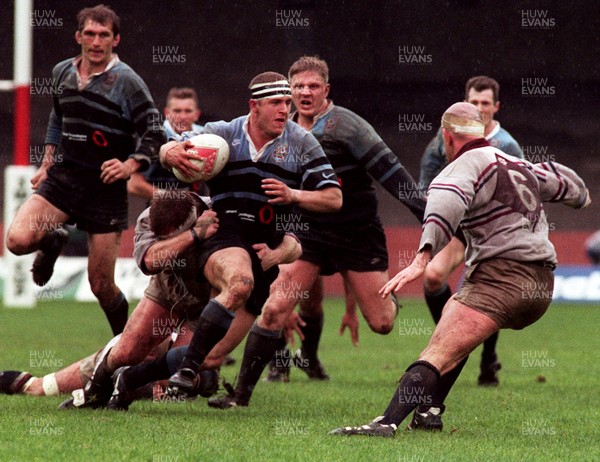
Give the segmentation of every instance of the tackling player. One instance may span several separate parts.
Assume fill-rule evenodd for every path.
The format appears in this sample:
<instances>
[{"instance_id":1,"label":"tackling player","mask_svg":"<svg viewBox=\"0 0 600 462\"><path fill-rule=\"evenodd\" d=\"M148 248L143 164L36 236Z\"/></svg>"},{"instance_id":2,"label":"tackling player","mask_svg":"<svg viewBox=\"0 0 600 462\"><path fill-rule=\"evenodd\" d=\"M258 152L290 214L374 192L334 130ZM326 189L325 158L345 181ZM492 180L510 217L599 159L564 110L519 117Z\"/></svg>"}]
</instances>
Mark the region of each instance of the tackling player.
<instances>
[{"instance_id":1,"label":"tackling player","mask_svg":"<svg viewBox=\"0 0 600 462\"><path fill-rule=\"evenodd\" d=\"M423 232L417 256L411 265L392 278L380 291L383 297L421 276L432 258L451 240L458 226L462 228L468 243L466 259L466 278L459 292L448 301L428 345L416 361L405 371L384 415L363 426L335 428L330 434L345 435L394 436L400 423L416 408L413 423L422 418L422 413L443 413L445 393L440 398L439 393L449 372L489 336L503 328L522 329L535 322L544 314L551 302L557 253L548 238L548 225L541 201L562 202L569 207L580 208L590 205L589 193L583 181L572 170L554 162L534 164L506 154L491 145L484 137L484 124L480 113L471 103L453 104L442 116L442 129L446 155L450 163L430 185Z\"/></svg>"}]
</instances>

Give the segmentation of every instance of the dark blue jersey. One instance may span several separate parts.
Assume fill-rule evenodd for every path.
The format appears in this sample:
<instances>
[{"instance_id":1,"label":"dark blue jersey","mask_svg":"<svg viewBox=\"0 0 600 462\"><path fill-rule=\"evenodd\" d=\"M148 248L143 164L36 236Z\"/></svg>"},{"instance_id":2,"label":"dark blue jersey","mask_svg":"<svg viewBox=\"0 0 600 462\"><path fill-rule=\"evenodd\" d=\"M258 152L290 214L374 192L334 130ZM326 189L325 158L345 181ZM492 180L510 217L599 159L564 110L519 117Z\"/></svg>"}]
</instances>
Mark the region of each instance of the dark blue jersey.
<instances>
[{"instance_id":1,"label":"dark blue jersey","mask_svg":"<svg viewBox=\"0 0 600 462\"><path fill-rule=\"evenodd\" d=\"M130 156L143 163L143 168L158 159L158 152L165 139L158 111L144 82L129 66L115 58L103 72L91 76L89 81L81 90L78 84L79 78L76 66L79 60L71 58L56 65L53 71L54 97L54 105L50 118L45 143L58 145L57 155L62 157L64 164L75 165L90 173L100 173L100 166L107 160L115 158L125 162Z\"/></svg>"},{"instance_id":2,"label":"dark blue jersey","mask_svg":"<svg viewBox=\"0 0 600 462\"><path fill-rule=\"evenodd\" d=\"M282 217L291 213L292 205L274 205L266 202L272 197L266 195L261 186L262 179L271 178L279 180L294 189L317 190L329 187L339 187L336 174L315 137L295 123L288 121L282 134L268 143L258 153L247 132L247 116L242 116L229 122L220 121L207 123L199 133L212 133L220 136L226 140L230 148L229 160L223 170L215 177L208 182L212 206L221 220L219 230L232 226L251 243L265 242L272 248L280 243L285 232L278 228L277 224ZM189 137L197 133L189 132Z\"/></svg>"},{"instance_id":3,"label":"dark blue jersey","mask_svg":"<svg viewBox=\"0 0 600 462\"><path fill-rule=\"evenodd\" d=\"M372 178L380 183L392 196L406 205L420 221L423 217L425 203L419 196L416 182L404 168L397 157L383 141L370 124L353 112L340 106L336 106L330 101L327 110L316 117L311 132L321 144L339 179L343 194L343 206L339 212L324 214L304 213L311 221L330 222L351 222L355 220L371 220L377 217L377 200Z\"/></svg>"}]
</instances>

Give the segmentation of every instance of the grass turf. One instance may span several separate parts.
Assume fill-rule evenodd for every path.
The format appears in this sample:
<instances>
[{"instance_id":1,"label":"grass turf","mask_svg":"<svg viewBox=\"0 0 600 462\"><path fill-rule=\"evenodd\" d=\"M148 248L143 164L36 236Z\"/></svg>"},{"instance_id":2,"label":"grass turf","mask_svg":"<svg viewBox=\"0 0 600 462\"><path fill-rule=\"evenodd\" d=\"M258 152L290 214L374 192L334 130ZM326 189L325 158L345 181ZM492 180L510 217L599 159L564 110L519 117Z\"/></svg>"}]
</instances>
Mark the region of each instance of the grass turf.
<instances>
[{"instance_id":1,"label":"grass turf","mask_svg":"<svg viewBox=\"0 0 600 462\"><path fill-rule=\"evenodd\" d=\"M395 439L331 437L326 432L338 426L364 424L384 411L401 374L425 346L433 326L423 302L405 302L393 332L387 336L374 335L363 322L359 347L353 348L348 337L338 337L337 330L342 312L342 301L330 298L326 304L326 320L320 356L332 378L330 382L310 382L301 371L292 370L291 384L258 384L250 407L225 411L208 408L204 399L179 404L143 402L134 403L127 413L85 410L60 412L56 407L66 397L48 398L0 395L0 461L94 460L153 461L259 460L396 461L567 461L600 460L597 432L600 423L598 381L600 366L597 338L598 307L590 305L554 305L538 323L521 332L502 331L497 349L502 364L500 388L476 387L480 349L474 353L446 402L443 433L407 432L403 423ZM1 336L0 369L26 370L40 376L67 365L99 348L110 336L108 325L97 305L58 301L41 303L35 310L0 309ZM237 365L222 370L231 382L237 372ZM239 360L243 351L239 347L234 356Z\"/></svg>"}]
</instances>

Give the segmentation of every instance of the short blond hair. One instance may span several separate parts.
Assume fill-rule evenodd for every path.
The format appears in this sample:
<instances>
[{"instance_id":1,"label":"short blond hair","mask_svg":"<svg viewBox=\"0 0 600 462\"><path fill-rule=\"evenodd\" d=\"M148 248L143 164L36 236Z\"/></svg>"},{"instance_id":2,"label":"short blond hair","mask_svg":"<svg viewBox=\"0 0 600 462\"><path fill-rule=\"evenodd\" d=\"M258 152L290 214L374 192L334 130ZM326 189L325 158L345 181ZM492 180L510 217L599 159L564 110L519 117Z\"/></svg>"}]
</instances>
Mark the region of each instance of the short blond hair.
<instances>
[{"instance_id":1,"label":"short blond hair","mask_svg":"<svg viewBox=\"0 0 600 462\"><path fill-rule=\"evenodd\" d=\"M289 81L291 81L294 75L302 72L311 71L319 74L323 79L326 85L328 83L329 75L329 69L326 61L317 56L303 56L292 64L288 72Z\"/></svg>"}]
</instances>

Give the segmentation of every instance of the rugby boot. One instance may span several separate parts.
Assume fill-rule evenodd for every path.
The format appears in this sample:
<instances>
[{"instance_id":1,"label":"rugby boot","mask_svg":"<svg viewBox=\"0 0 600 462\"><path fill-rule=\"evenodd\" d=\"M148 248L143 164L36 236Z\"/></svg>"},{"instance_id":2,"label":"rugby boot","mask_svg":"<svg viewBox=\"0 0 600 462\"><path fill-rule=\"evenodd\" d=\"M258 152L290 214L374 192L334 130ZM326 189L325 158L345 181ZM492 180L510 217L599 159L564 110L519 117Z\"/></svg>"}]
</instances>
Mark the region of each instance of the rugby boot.
<instances>
[{"instance_id":1,"label":"rugby boot","mask_svg":"<svg viewBox=\"0 0 600 462\"><path fill-rule=\"evenodd\" d=\"M0 394L5 394L9 395L22 393L22 389L27 382L32 376L32 375L26 372L7 370L9 371L0 371Z\"/></svg>"},{"instance_id":2,"label":"rugby boot","mask_svg":"<svg viewBox=\"0 0 600 462\"><path fill-rule=\"evenodd\" d=\"M63 228L57 228L49 233L42 239L41 248L37 252L32 266L33 280L39 286L44 286L50 279L53 273L54 266L56 261L68 239L68 232Z\"/></svg>"},{"instance_id":3,"label":"rugby boot","mask_svg":"<svg viewBox=\"0 0 600 462\"><path fill-rule=\"evenodd\" d=\"M343 427L335 429L329 432L328 435L348 436L361 435L366 436L395 437L397 426L394 424L382 424L378 422L384 417L381 415L368 424L360 426L350 427Z\"/></svg>"},{"instance_id":4,"label":"rugby boot","mask_svg":"<svg viewBox=\"0 0 600 462\"><path fill-rule=\"evenodd\" d=\"M326 372L321 362L317 359L312 361L303 357L301 348L294 353L292 360L293 364L298 368L304 371L310 379L317 380L329 380L330 376Z\"/></svg>"},{"instance_id":5,"label":"rugby boot","mask_svg":"<svg viewBox=\"0 0 600 462\"><path fill-rule=\"evenodd\" d=\"M441 431L443 428L443 424L441 416L445 410L445 406L443 404L438 407L420 407L415 410L413 417L407 428L408 430L412 430Z\"/></svg>"},{"instance_id":6,"label":"rugby boot","mask_svg":"<svg viewBox=\"0 0 600 462\"><path fill-rule=\"evenodd\" d=\"M497 356L495 354L488 360L482 359L480 366L480 374L478 377L478 386L499 386L499 380L497 372L501 369L501 363L497 360Z\"/></svg>"}]
</instances>

